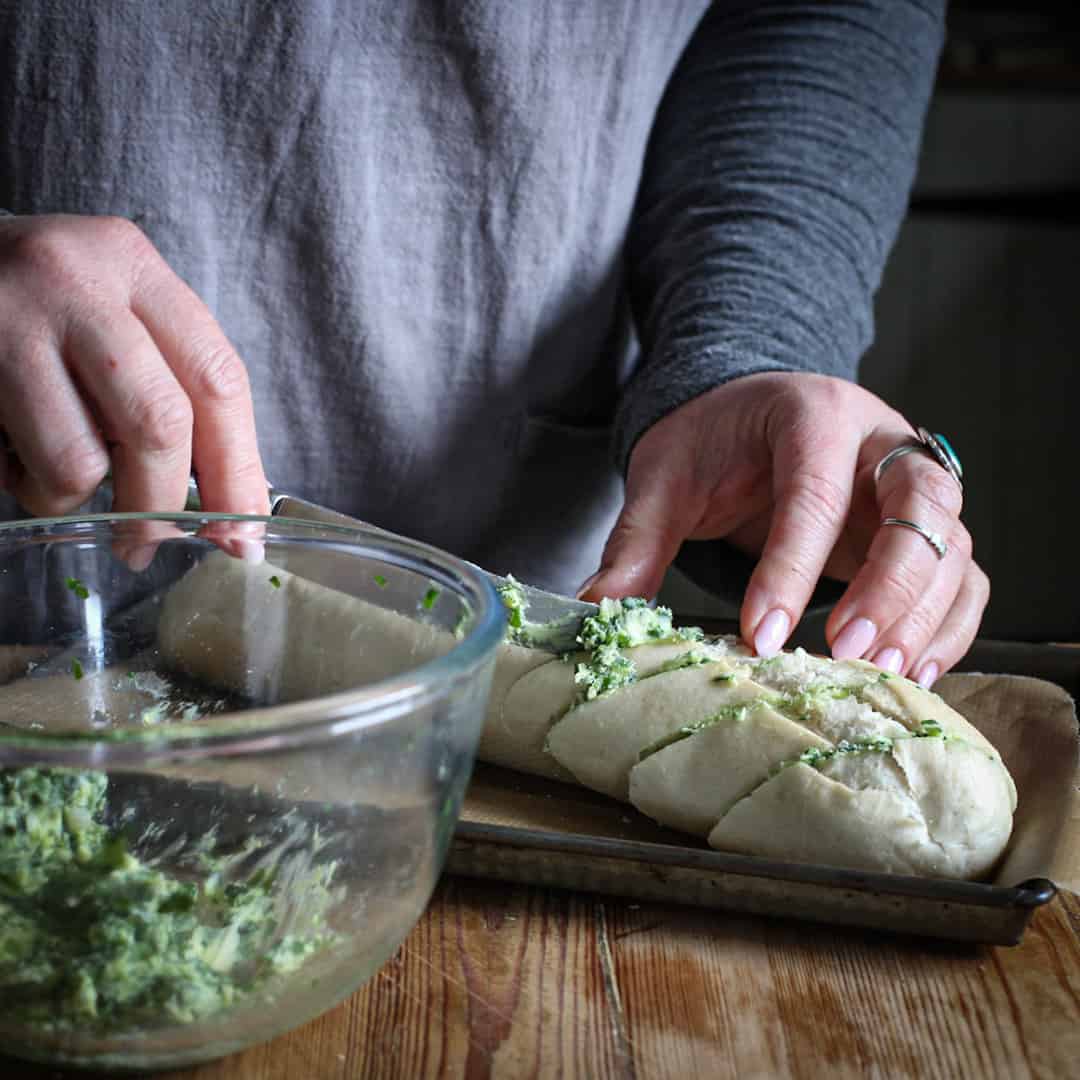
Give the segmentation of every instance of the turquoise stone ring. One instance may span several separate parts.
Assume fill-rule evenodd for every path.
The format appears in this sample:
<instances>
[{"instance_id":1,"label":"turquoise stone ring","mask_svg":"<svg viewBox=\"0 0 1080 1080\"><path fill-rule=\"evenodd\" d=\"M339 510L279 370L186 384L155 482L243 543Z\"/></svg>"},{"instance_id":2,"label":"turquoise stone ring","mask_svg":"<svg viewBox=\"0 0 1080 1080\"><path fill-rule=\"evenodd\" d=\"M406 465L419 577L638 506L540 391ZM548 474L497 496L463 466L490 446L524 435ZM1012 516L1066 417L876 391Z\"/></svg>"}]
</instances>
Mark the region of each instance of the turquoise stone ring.
<instances>
[{"instance_id":1,"label":"turquoise stone ring","mask_svg":"<svg viewBox=\"0 0 1080 1080\"><path fill-rule=\"evenodd\" d=\"M959 486L963 488L963 468L958 456L948 439L940 433L933 433L920 426L917 430L919 440L931 453L935 459L956 481Z\"/></svg>"},{"instance_id":2,"label":"turquoise stone ring","mask_svg":"<svg viewBox=\"0 0 1080 1080\"><path fill-rule=\"evenodd\" d=\"M962 490L963 486L963 469L959 458L948 439L940 433L931 433L927 428L917 427L917 437L901 444L890 451L878 462L874 472L874 480L875 486L880 480L882 475L890 465L904 455L911 453L921 453L929 456L951 476Z\"/></svg>"}]
</instances>

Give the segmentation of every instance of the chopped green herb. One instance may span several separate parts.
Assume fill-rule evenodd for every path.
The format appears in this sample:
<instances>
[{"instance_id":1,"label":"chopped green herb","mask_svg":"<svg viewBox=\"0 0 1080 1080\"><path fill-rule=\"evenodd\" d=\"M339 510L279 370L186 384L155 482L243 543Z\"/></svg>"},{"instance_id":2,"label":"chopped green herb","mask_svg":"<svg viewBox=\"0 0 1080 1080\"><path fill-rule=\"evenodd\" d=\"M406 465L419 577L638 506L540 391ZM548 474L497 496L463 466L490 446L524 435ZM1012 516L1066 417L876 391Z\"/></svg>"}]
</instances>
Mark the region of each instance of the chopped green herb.
<instances>
[{"instance_id":1,"label":"chopped green herb","mask_svg":"<svg viewBox=\"0 0 1080 1080\"><path fill-rule=\"evenodd\" d=\"M839 756L858 753L891 753L896 744L908 738L933 738L948 739L947 735L935 720L927 720L914 732L908 736L901 736L895 739L883 736L875 736L854 740L839 740L833 748L810 747L797 757L783 761L773 767L769 775L773 776L792 765L801 763L817 768L826 762Z\"/></svg>"},{"instance_id":2,"label":"chopped green herb","mask_svg":"<svg viewBox=\"0 0 1080 1080\"><path fill-rule=\"evenodd\" d=\"M694 734L697 729L689 725L684 725L665 735L640 750L638 756L638 762L640 763L662 750Z\"/></svg>"},{"instance_id":3,"label":"chopped green herb","mask_svg":"<svg viewBox=\"0 0 1080 1080\"><path fill-rule=\"evenodd\" d=\"M71 672L75 679L80 680L83 678L84 673L83 668L80 662L77 658L74 658L71 663Z\"/></svg>"},{"instance_id":4,"label":"chopped green herb","mask_svg":"<svg viewBox=\"0 0 1080 1080\"><path fill-rule=\"evenodd\" d=\"M654 608L643 598L603 598L595 614L586 616L576 628L576 641L588 655L577 661L574 678L578 688L578 703L589 701L636 681L638 676L634 662L620 651L640 645L662 642L698 642L704 639L703 631L695 627L675 629L670 609L660 606ZM512 576L497 588L508 614L507 639L520 646L545 648L556 637L562 643L562 635L573 626L576 616L544 623L530 622L527 617L528 601L524 589ZM699 650L691 649L663 665L659 673L710 662L712 658Z\"/></svg>"},{"instance_id":5,"label":"chopped green herb","mask_svg":"<svg viewBox=\"0 0 1080 1080\"><path fill-rule=\"evenodd\" d=\"M816 684L796 693L778 695L773 703L782 714L804 724L808 718L821 713L827 702L856 696L854 688L840 685Z\"/></svg>"},{"instance_id":6,"label":"chopped green herb","mask_svg":"<svg viewBox=\"0 0 1080 1080\"><path fill-rule=\"evenodd\" d=\"M77 578L71 577L67 577L66 582L67 588L71 591L78 597L84 600L88 599L90 594L88 589L83 582Z\"/></svg>"},{"instance_id":7,"label":"chopped green herb","mask_svg":"<svg viewBox=\"0 0 1080 1080\"><path fill-rule=\"evenodd\" d=\"M670 609L662 606L651 608L646 600L638 597L631 597L618 600L604 598L600 603L598 613L584 618L578 640L584 648L589 649L612 643L621 649L658 641L700 641L704 635L700 629L693 627L678 629L674 628Z\"/></svg>"},{"instance_id":8,"label":"chopped green herb","mask_svg":"<svg viewBox=\"0 0 1080 1080\"><path fill-rule=\"evenodd\" d=\"M521 647L542 649L552 652L565 649L565 643L575 637L580 629L581 617L572 610L562 617L543 622L533 622L527 616L529 602L523 586L509 575L504 581L496 587L507 613L507 628L504 639Z\"/></svg>"},{"instance_id":9,"label":"chopped green herb","mask_svg":"<svg viewBox=\"0 0 1080 1080\"><path fill-rule=\"evenodd\" d=\"M670 609L660 606L652 608L645 599L632 597L619 600L607 598L601 600L598 612L583 619L577 640L589 654L587 660L578 664L574 681L583 688L582 700L590 700L638 680L636 666L619 650L647 643L665 641L701 641L705 634L697 627L675 629Z\"/></svg>"},{"instance_id":10,"label":"chopped green herb","mask_svg":"<svg viewBox=\"0 0 1080 1080\"><path fill-rule=\"evenodd\" d=\"M637 677L636 666L629 658L621 654L614 643L606 643L595 647L591 652L588 661L577 664L574 678L575 684L582 688L580 695L582 700L589 701L636 681Z\"/></svg>"},{"instance_id":11,"label":"chopped green herb","mask_svg":"<svg viewBox=\"0 0 1080 1080\"><path fill-rule=\"evenodd\" d=\"M639 752L638 761L642 761L673 744L704 730L722 723L742 723L754 710L767 703L762 699L753 699L745 702L738 702L723 706L708 717L684 725L666 734L647 746Z\"/></svg>"},{"instance_id":12,"label":"chopped green herb","mask_svg":"<svg viewBox=\"0 0 1080 1080\"><path fill-rule=\"evenodd\" d=\"M108 779L103 772L26 768L0 771L0 942L0 972L5 1022L38 1038L99 1038L118 1031L133 1038L166 1024L191 1024L232 1007L249 1006L279 989L274 980L297 971L310 955L340 944L325 918L337 896L334 863L313 866L297 880L290 871L288 890L302 889L303 922L285 916L284 888L256 869L245 881L237 878L236 869L247 864L248 852L221 854L208 845L202 855L205 873L196 878L189 863L178 874L157 863L144 863L130 850L124 833L105 825Z\"/></svg>"},{"instance_id":13,"label":"chopped green herb","mask_svg":"<svg viewBox=\"0 0 1080 1080\"><path fill-rule=\"evenodd\" d=\"M440 589L431 586L426 592L422 600L422 605L425 610L431 610L434 606L440 594Z\"/></svg>"},{"instance_id":14,"label":"chopped green herb","mask_svg":"<svg viewBox=\"0 0 1080 1080\"><path fill-rule=\"evenodd\" d=\"M276 575L272 575L269 579L270 583L275 589L279 589L281 586L281 582L280 578Z\"/></svg>"},{"instance_id":15,"label":"chopped green herb","mask_svg":"<svg viewBox=\"0 0 1080 1080\"><path fill-rule=\"evenodd\" d=\"M373 579L376 585L381 588L385 588L387 584L387 579L384 575L380 574L376 574Z\"/></svg>"},{"instance_id":16,"label":"chopped green herb","mask_svg":"<svg viewBox=\"0 0 1080 1080\"><path fill-rule=\"evenodd\" d=\"M508 576L505 582L496 588L507 610L508 625L513 630L519 630L523 628L526 622L525 613L528 606L528 602L520 585L512 576Z\"/></svg>"},{"instance_id":17,"label":"chopped green herb","mask_svg":"<svg viewBox=\"0 0 1080 1080\"><path fill-rule=\"evenodd\" d=\"M885 737L872 737L853 741L840 740L833 749L824 749L817 747L810 747L799 756L798 761L816 768L825 762L837 756L849 754L870 752L885 753L890 752L893 747L893 740Z\"/></svg>"},{"instance_id":18,"label":"chopped green herb","mask_svg":"<svg viewBox=\"0 0 1080 1080\"><path fill-rule=\"evenodd\" d=\"M690 667L700 666L711 662L713 658L697 649L691 648L690 650L667 661L661 665L655 674L661 674L675 671ZM717 681L726 681L734 676L729 674Z\"/></svg>"}]
</instances>

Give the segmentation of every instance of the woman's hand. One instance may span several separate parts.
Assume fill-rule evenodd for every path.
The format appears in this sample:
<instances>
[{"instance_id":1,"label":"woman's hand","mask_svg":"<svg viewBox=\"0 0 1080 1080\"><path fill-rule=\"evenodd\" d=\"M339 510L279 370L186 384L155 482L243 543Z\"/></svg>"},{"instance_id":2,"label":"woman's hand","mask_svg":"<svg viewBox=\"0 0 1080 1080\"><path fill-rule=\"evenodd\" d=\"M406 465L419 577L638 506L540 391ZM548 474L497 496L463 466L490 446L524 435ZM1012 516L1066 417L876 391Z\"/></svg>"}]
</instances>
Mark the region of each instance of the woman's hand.
<instances>
[{"instance_id":1,"label":"woman's hand","mask_svg":"<svg viewBox=\"0 0 1080 1080\"><path fill-rule=\"evenodd\" d=\"M116 510L172 511L183 508L192 465L198 475L202 505L208 510L253 513L268 512L267 486L256 441L253 407L245 367L204 304L170 269L138 227L118 217L31 216L0 218L0 434L8 445L0 448L0 489L10 491L33 514L67 513L87 500L111 468Z\"/></svg>"},{"instance_id":2,"label":"woman's hand","mask_svg":"<svg viewBox=\"0 0 1080 1080\"><path fill-rule=\"evenodd\" d=\"M928 686L968 650L989 597L989 580L972 558L972 541L959 518L963 493L953 477L927 454L913 452L894 459L875 485L875 467L888 452L914 436L903 416L857 385L831 377L799 373L763 373L733 380L687 403L659 421L640 438L630 457L625 505L607 543L599 572L583 588L584 597L654 595L683 541L721 538L760 558L741 605L741 633L761 655L773 655L787 641L822 574L851 583L827 620L826 635L835 658L864 657L893 672L909 674ZM913 521L947 541L944 559L917 531L881 524L887 516Z\"/></svg>"}]
</instances>

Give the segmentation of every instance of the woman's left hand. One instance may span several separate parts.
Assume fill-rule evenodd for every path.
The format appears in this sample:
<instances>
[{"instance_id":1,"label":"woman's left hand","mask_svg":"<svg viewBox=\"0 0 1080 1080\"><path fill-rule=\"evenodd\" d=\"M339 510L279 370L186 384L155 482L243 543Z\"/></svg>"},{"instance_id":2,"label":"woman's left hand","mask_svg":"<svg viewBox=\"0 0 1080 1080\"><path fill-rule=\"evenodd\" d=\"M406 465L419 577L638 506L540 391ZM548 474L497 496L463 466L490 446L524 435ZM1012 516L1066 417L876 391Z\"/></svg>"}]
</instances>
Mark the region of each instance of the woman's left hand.
<instances>
[{"instance_id":1,"label":"woman's left hand","mask_svg":"<svg viewBox=\"0 0 1080 1080\"><path fill-rule=\"evenodd\" d=\"M835 658L864 657L892 672L908 674L929 686L969 649L989 598L989 580L972 558L972 540L959 518L963 495L958 482L927 453L908 453L893 460L875 484L875 468L890 450L914 438L910 423L877 397L851 382L809 373L762 373L735 379L690 401L655 423L637 442L630 458L624 507L606 545L600 571L583 586L583 597L654 595L683 541L722 538L759 558L741 607L741 633L760 655L773 655L789 639L821 575L850 583L826 623L826 636ZM944 558L918 531L883 524L885 517L914 522L947 543Z\"/></svg>"}]
</instances>

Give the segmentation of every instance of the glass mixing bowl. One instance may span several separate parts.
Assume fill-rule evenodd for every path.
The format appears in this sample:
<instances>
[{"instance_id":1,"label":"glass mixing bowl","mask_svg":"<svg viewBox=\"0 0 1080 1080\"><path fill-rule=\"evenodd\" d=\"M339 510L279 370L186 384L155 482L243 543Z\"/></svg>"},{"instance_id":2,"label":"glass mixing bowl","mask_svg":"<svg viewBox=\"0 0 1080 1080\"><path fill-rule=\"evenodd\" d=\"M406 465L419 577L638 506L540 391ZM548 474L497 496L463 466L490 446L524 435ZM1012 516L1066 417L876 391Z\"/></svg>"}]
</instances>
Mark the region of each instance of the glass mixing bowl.
<instances>
[{"instance_id":1,"label":"glass mixing bowl","mask_svg":"<svg viewBox=\"0 0 1080 1080\"><path fill-rule=\"evenodd\" d=\"M0 1045L7 1054L56 1063L140 1069L188 1064L223 1055L305 1022L355 990L394 952L426 906L440 872L471 770L504 619L498 596L479 571L442 551L380 533L277 519L188 513L157 516L115 514L0 525L0 1000Z\"/></svg>"}]
</instances>

